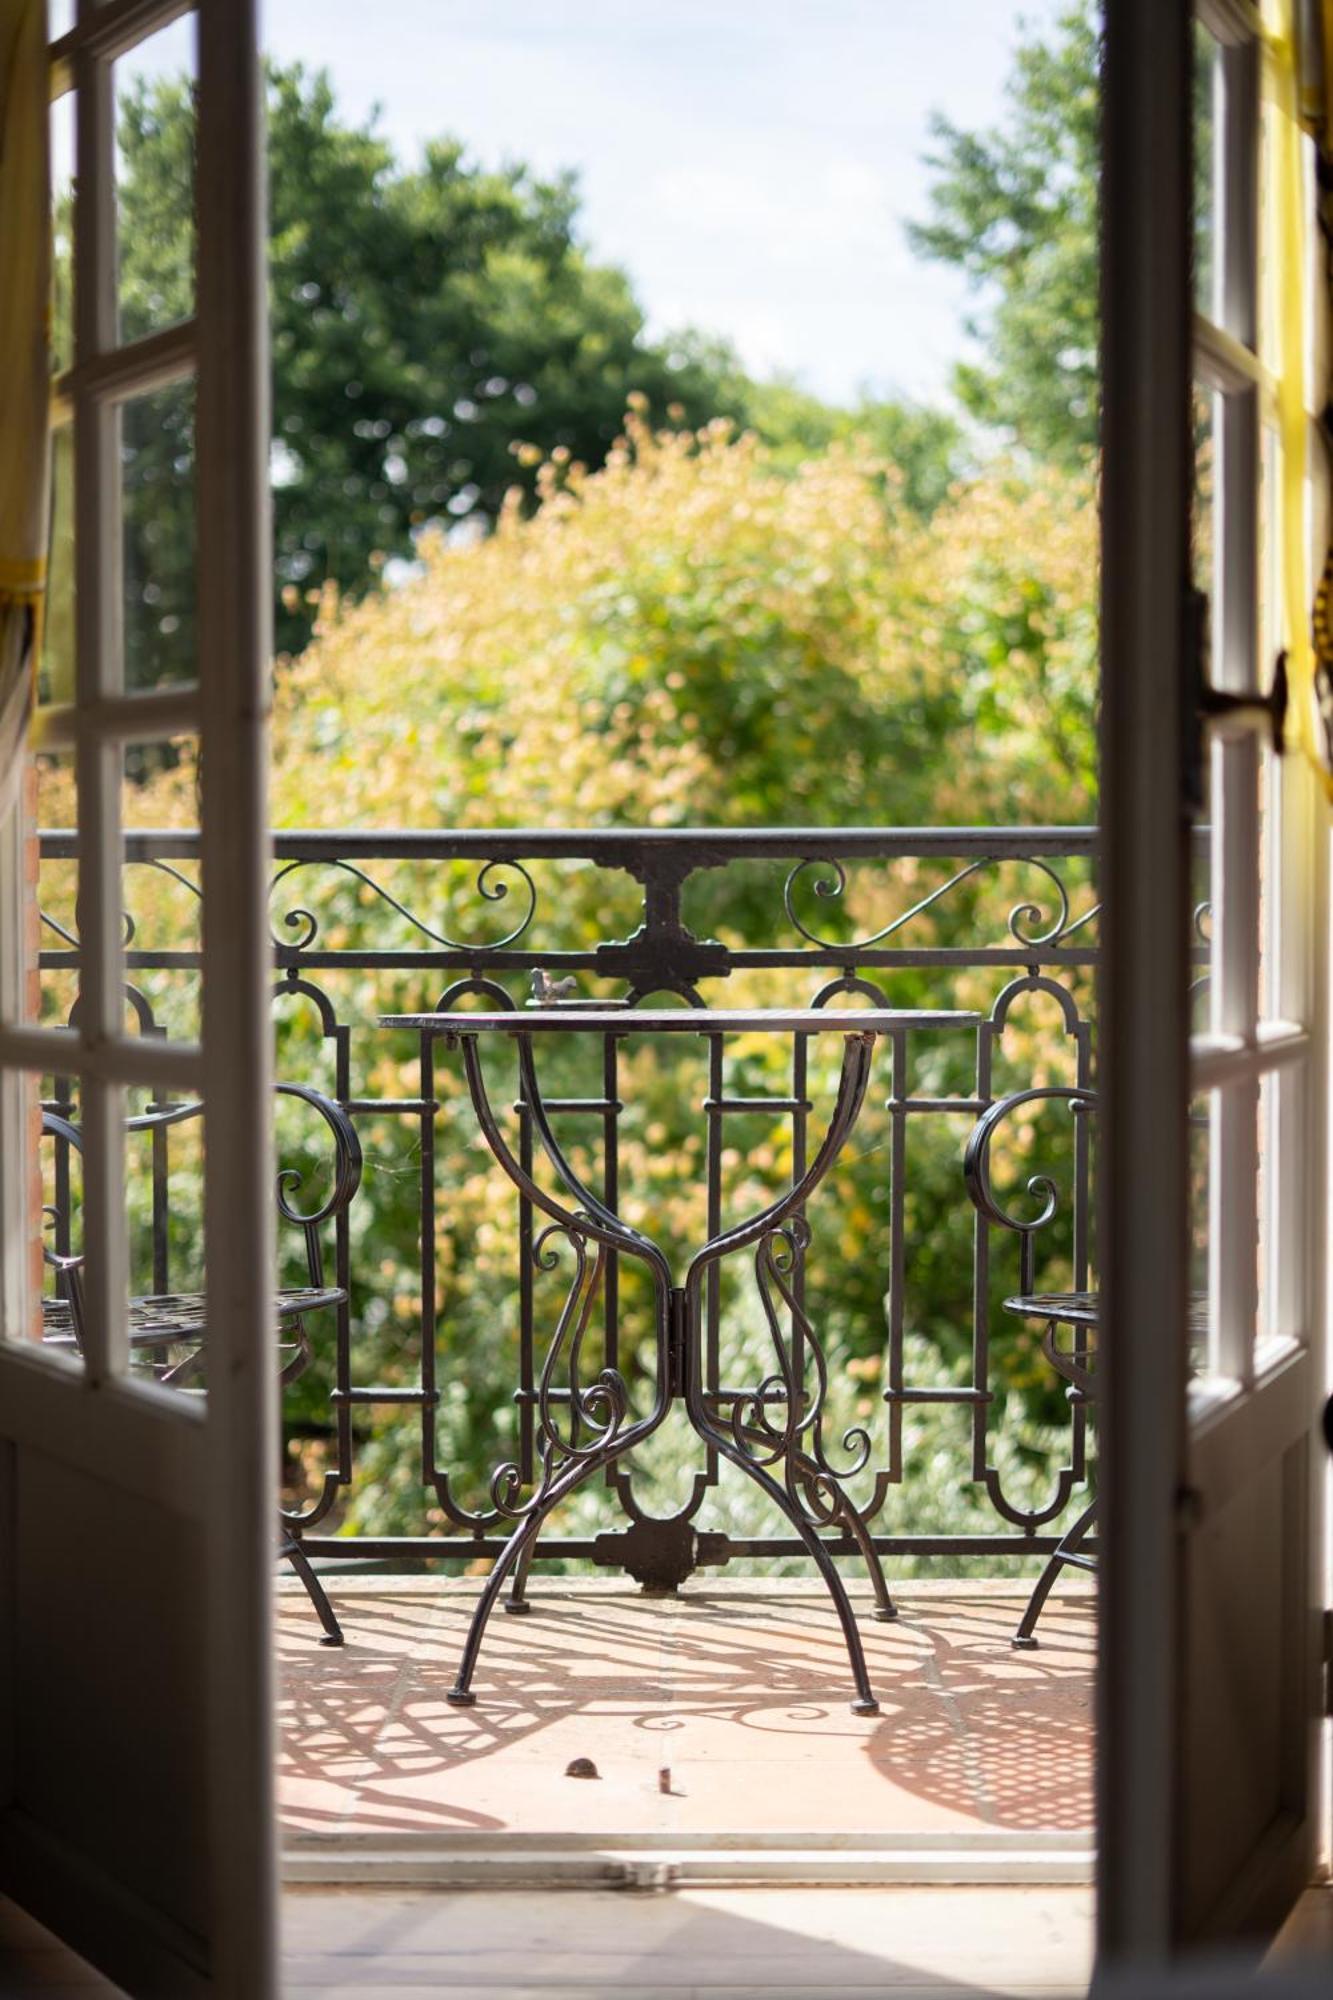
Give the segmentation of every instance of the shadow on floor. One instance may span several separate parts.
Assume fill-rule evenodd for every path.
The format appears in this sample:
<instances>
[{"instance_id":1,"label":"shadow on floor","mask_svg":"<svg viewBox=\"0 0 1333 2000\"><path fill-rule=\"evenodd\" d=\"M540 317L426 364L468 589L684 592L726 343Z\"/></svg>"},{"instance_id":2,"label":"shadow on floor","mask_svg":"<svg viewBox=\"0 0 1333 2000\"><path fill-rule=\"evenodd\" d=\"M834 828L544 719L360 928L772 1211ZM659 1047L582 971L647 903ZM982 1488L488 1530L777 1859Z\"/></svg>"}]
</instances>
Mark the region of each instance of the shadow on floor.
<instances>
[{"instance_id":1,"label":"shadow on floor","mask_svg":"<svg viewBox=\"0 0 1333 2000\"><path fill-rule=\"evenodd\" d=\"M340 1651L317 1647L300 1600L283 1599L283 1822L303 1832L452 1829L699 1835L718 1832L842 1834L1080 1831L1092 1823L1093 1598L1073 1595L1049 1608L1038 1652L1014 1653L1008 1644L1020 1598L1002 1586L956 1587L956 1594L906 1596L896 1625L862 1625L882 1715L851 1715L846 1657L826 1598L800 1586L691 1590L676 1600L649 1601L626 1587L554 1582L541 1587L530 1618L495 1620L482 1659L476 1708L457 1711L446 1702L476 1585L410 1581L337 1590L349 1644ZM596 1781L565 1776L574 1758L592 1759Z\"/></svg>"}]
</instances>

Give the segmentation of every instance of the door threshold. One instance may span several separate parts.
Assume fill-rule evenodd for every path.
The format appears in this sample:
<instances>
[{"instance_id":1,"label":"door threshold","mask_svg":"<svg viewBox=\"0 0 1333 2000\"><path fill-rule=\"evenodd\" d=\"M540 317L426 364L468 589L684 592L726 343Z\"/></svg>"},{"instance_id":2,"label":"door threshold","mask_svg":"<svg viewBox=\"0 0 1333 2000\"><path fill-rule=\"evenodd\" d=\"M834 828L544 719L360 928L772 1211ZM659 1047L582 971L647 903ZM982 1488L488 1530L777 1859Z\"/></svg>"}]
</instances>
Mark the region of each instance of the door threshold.
<instances>
[{"instance_id":1,"label":"door threshold","mask_svg":"<svg viewBox=\"0 0 1333 2000\"><path fill-rule=\"evenodd\" d=\"M942 1885L1091 1885L1095 1859L1091 1830L1044 1833L989 1831L849 1837L825 1833L766 1835L717 1833L683 1842L669 1834L637 1833L623 1837L569 1833L515 1834L448 1831L382 1835L369 1830L288 1837L282 1855L283 1886L408 1886L441 1888L670 1890L678 1888L780 1884L830 1887L895 1884Z\"/></svg>"}]
</instances>

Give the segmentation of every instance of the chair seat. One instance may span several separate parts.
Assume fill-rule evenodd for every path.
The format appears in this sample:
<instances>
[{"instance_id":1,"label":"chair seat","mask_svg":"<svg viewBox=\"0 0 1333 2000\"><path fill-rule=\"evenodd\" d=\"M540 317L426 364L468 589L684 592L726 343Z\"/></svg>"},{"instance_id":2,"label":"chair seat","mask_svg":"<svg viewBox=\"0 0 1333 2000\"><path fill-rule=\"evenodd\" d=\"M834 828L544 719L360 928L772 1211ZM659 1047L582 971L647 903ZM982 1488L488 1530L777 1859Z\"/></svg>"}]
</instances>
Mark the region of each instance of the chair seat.
<instances>
[{"instance_id":1,"label":"chair seat","mask_svg":"<svg viewBox=\"0 0 1333 2000\"><path fill-rule=\"evenodd\" d=\"M147 1295L129 1300L128 1339L131 1350L177 1345L203 1346L206 1336L206 1298L203 1293ZM297 1287L280 1290L275 1297L275 1316L280 1327L302 1320L304 1315L342 1304L348 1295L341 1287ZM42 1302L44 1342L54 1346L76 1347L77 1343L70 1300L46 1297Z\"/></svg>"},{"instance_id":2,"label":"chair seat","mask_svg":"<svg viewBox=\"0 0 1333 2000\"><path fill-rule=\"evenodd\" d=\"M1096 1327L1099 1316L1099 1294L1095 1292L1068 1292L1015 1295L1004 1300L1004 1310L1022 1318L1045 1320L1054 1319L1073 1326Z\"/></svg>"},{"instance_id":3,"label":"chair seat","mask_svg":"<svg viewBox=\"0 0 1333 2000\"><path fill-rule=\"evenodd\" d=\"M1100 1311L1100 1294L1094 1291L1015 1295L1004 1300L1004 1310L1019 1317L1046 1321L1055 1320L1071 1326L1097 1327ZM1199 1292L1190 1295L1188 1310L1188 1331L1191 1341L1204 1339L1208 1331L1207 1294Z\"/></svg>"}]
</instances>

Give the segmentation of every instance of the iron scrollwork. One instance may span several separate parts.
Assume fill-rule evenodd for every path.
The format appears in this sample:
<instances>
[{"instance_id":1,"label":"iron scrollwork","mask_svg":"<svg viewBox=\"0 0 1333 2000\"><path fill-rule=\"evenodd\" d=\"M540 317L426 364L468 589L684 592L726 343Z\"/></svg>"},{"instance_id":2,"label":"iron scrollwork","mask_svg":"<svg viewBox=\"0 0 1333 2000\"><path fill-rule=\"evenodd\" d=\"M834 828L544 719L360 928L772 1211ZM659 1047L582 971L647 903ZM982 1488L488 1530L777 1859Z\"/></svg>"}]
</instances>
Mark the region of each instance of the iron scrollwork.
<instances>
[{"instance_id":1,"label":"iron scrollwork","mask_svg":"<svg viewBox=\"0 0 1333 2000\"><path fill-rule=\"evenodd\" d=\"M504 879L506 873L517 878L524 900L517 919L503 935L489 940L472 940L456 937L424 920L365 870L350 860L333 858L316 862L294 859L278 869L270 886L270 900L276 895L282 883L298 871L317 865L340 873L358 881L429 943L449 951L479 950L496 951L512 947L527 933L537 910L536 886L527 868L516 859L497 856L486 861L475 876L474 889L485 902L499 905L513 893L510 881ZM293 934L285 938L273 934L275 947L297 954L308 952L320 938L320 918L307 906L299 904L281 914L281 927Z\"/></svg>"},{"instance_id":2,"label":"iron scrollwork","mask_svg":"<svg viewBox=\"0 0 1333 2000\"><path fill-rule=\"evenodd\" d=\"M424 1004L521 1006L533 974L599 983L627 1002L670 989L695 1005L725 1005L730 980L809 976L816 1005L840 995L887 1005L899 968L936 981L942 1000L958 967L973 984L992 976L996 1007L979 1032L977 1081L962 1097L912 1098L910 1043L893 1048L887 1114L894 1134L985 1106L1006 1008L1022 995L1058 992L1080 1077L1089 1075L1088 975L1097 962L1096 906L1082 890L1095 841L1090 830L949 830L910 835L869 831L338 835L279 833L273 880L278 992L313 1004L334 1094L353 1121L407 1118L419 1136L414 1175L401 1177L403 1216L425 1217L452 1182L457 1141L424 1051L419 1089L374 1085L361 1096L354 1078L375 1078L382 1053L371 983L420 977ZM864 1429L834 1433L817 1318L806 1301L802 1218L795 1214L749 1246L761 1320L776 1358L738 1397L718 1369L718 1294L707 1269L699 1274L705 1357L699 1391L716 1434L682 1473L685 1496L670 1523L655 1523L628 1457L610 1457L606 1521L629 1532L542 1533L544 1552L637 1565L667 1589L701 1562L725 1561L733 1542L705 1513L726 1451L748 1453L839 1552L949 1554L951 1537L915 1528L890 1536L881 1511L903 1471L903 1411L968 1398L969 1454L960 1452L956 1483L976 1482L995 1551L1043 1553L1082 1462L1080 1440L1035 1509L1005 1495L993 1448L1005 1404L990 1393L991 1348L980 1304L967 1384L934 1375L910 1342L912 1269L902 1173L893 1166L873 1239L885 1264L887 1440L866 1453ZM518 1483L506 1476L469 1506L434 1421L450 1334L431 1230L420 1220L419 1381L393 1379L394 1410L367 1411L381 1381L368 1313L378 1256L361 1265L344 1215L337 1220L337 1281L351 1296L338 1313L328 1460L296 1521L311 1553L325 1560L358 1553L358 1536L333 1533L339 1505L364 1491L363 1439L408 1415L420 1441L421 1522L392 1544L405 1557L494 1558L535 1497L560 1492L582 1461L549 1444L554 1435L590 1453L633 1432L653 1391L626 1361L619 1266L646 1246L597 1236L597 1211L576 1195L567 1217L580 1238L541 1230L556 1219L519 1189L513 1283L520 1300ZM773 943L692 935L681 908L703 871L780 860L789 935ZM558 932L559 906L546 911L552 936L536 940L539 863L555 857L615 874L617 908L625 879L640 885L642 922L596 937ZM173 1022L171 978L191 995L198 942L164 934L137 893L124 932L131 966L156 975L128 994L140 1032L160 1035ZM854 868L898 862L939 869L938 886L854 942L841 942L808 913L848 895ZM478 909L513 917L486 939L395 884L382 865L452 869L467 863ZM196 835L126 830L126 870L156 870L173 896L198 898ZM539 1268L583 1266L583 1287L546 1391L541 1376L552 1355L539 1326ZM623 1168L617 1053L608 1047L601 1097L583 1113L599 1138L591 1175L603 1195ZM331 930L323 892L282 907L287 891L322 874L365 903L367 934ZM43 969L77 975L79 941L61 902L45 913ZM1038 870L1034 892L982 925L966 881L989 892L1021 866ZM710 1209L722 1200L719 1158L733 1131L727 1106L709 1115L703 1179ZM801 1161L813 1109L796 1050L790 1088L792 1158ZM595 1333L626 1394L618 1416L616 1387L582 1380L579 1359ZM805 1545L784 1527L746 1538L746 1551L792 1555ZM547 1146L524 1090L517 1164ZM43 855L55 864L77 859L77 834L43 835ZM935 936L929 917L966 908L968 926ZM976 1240L974 1292L985 1295L986 1231ZM352 985L315 986L326 970L358 974ZM152 1254L164 1265L174 1252L164 1231ZM1194 955L1207 954L1202 918ZM56 1079L54 1109L69 1089Z\"/></svg>"},{"instance_id":3,"label":"iron scrollwork","mask_svg":"<svg viewBox=\"0 0 1333 2000\"><path fill-rule=\"evenodd\" d=\"M810 890L816 898L825 901L839 901L847 889L847 869L841 860L803 860L790 870L783 888L783 908L792 926L809 943L824 950L861 953L888 942L970 879L999 866L1011 857L984 857L970 862L873 933L845 943L819 934L804 923L796 907L797 890L803 879L811 875ZM1007 932L1014 944L1038 950L1059 943L1093 919L1093 909L1071 922L1070 896L1062 879L1046 861L1031 855L1025 863L1045 877L1055 896L1055 916L1049 916L1043 906L1031 899L1014 904L1007 916Z\"/></svg>"}]
</instances>

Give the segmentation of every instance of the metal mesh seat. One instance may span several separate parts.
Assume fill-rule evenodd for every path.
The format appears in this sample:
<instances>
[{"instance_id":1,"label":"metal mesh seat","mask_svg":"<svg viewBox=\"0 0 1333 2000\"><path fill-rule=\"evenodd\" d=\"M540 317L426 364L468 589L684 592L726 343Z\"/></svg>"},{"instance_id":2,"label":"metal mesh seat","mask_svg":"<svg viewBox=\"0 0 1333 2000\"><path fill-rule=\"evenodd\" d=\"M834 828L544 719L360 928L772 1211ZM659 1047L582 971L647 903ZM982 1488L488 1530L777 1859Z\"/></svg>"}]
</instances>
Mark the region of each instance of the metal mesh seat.
<instances>
[{"instance_id":1,"label":"metal mesh seat","mask_svg":"<svg viewBox=\"0 0 1333 2000\"><path fill-rule=\"evenodd\" d=\"M307 1211L294 1205L303 1176L289 1166L277 1174L276 1200L280 1217L302 1231L308 1283L276 1290L273 1296L279 1378L284 1385L297 1379L313 1360L309 1319L347 1304L346 1289L325 1283L320 1231L346 1208L360 1183L362 1159L358 1137L344 1108L307 1085L277 1084L278 1095L300 1100L316 1112L333 1138L333 1188L326 1201ZM134 1296L128 1301L127 1330L132 1368L166 1386L196 1394L205 1389L208 1351L208 1302L206 1293L163 1290ZM45 1261L54 1272L58 1293L42 1300L43 1342L77 1352L83 1347L82 1257L68 1248L70 1217L57 1208L47 1210L62 1248L45 1250ZM279 1521L279 1555L295 1568L323 1625L326 1644L342 1644L340 1626L300 1544L300 1524L284 1514ZM82 1151L79 1129L63 1112L48 1107L43 1118L44 1133L56 1144L62 1169L57 1185L68 1188L70 1155ZM128 1121L131 1130L156 1134L203 1115L204 1105L195 1102L147 1112Z\"/></svg>"},{"instance_id":2,"label":"metal mesh seat","mask_svg":"<svg viewBox=\"0 0 1333 2000\"><path fill-rule=\"evenodd\" d=\"M1056 1213L1060 1201L1053 1183L1044 1175L1033 1176L1026 1186L1036 1205L1029 1214L1015 1215L998 1200L992 1186L990 1150L995 1131L1019 1108L1042 1102L1065 1102L1078 1114L1095 1104L1095 1094L1085 1087L1039 1086L1014 1093L990 1106L970 1133L964 1157L964 1180L971 1200L986 1221L1019 1235L1021 1291L1003 1300L1004 1310L1020 1318L1044 1323L1041 1346L1049 1365L1066 1384L1071 1403L1087 1405L1095 1400L1096 1331L1099 1319L1099 1294L1094 1290L1040 1292L1035 1286L1035 1240ZM1095 1571L1095 1555L1086 1545L1097 1515L1095 1497L1062 1535L1037 1580L1011 1643L1022 1650L1037 1647L1035 1628L1053 1584L1064 1567Z\"/></svg>"}]
</instances>

